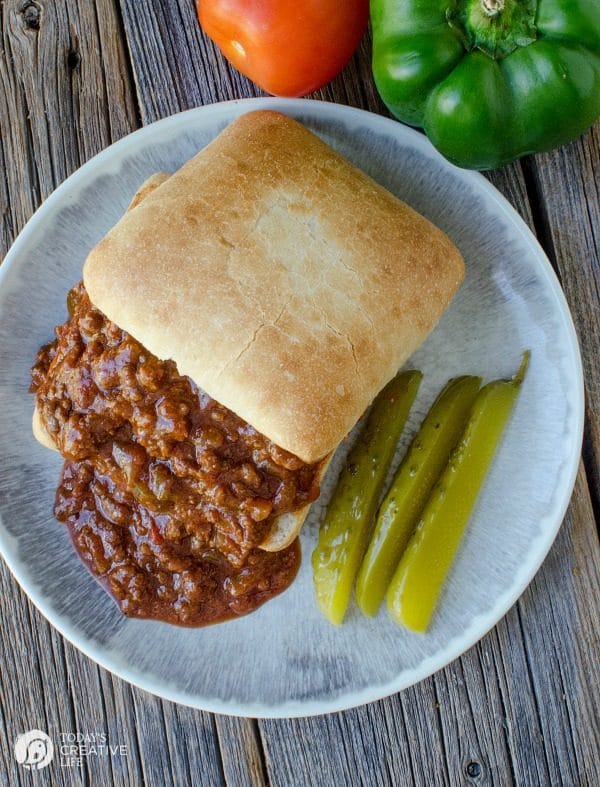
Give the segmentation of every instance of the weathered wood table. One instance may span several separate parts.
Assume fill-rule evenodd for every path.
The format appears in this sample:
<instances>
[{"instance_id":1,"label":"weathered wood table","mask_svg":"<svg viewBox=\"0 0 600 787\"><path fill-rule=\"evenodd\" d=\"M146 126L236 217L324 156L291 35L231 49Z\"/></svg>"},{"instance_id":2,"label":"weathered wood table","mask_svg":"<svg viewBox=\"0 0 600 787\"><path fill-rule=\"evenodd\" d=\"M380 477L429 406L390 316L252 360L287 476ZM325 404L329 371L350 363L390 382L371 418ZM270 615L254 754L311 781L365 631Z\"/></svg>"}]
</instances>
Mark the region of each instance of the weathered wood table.
<instances>
[{"instance_id":1,"label":"weathered wood table","mask_svg":"<svg viewBox=\"0 0 600 787\"><path fill-rule=\"evenodd\" d=\"M533 229L556 269L572 310L581 345L587 388L587 412L583 455L571 504L554 547L528 590L496 628L459 660L426 681L384 701L339 714L300 720L258 721L215 716L159 700L106 673L62 639L28 601L2 563L0 569L0 784L250 785L444 784L600 785L600 551L596 523L600 510L600 129L599 125L583 138L558 151L529 158L488 175ZM184 109L231 98L259 95L258 89L230 68L198 28L191 0L1 0L0 105L0 258L36 208L71 173L93 155L141 125ZM128 757L92 757L79 769L60 769L56 763L34 776L16 764L12 749L17 734L36 727L58 734L62 730L104 733L110 742L127 745ZM315 97L385 113L369 75L370 43L367 39L345 72Z\"/></svg>"}]
</instances>

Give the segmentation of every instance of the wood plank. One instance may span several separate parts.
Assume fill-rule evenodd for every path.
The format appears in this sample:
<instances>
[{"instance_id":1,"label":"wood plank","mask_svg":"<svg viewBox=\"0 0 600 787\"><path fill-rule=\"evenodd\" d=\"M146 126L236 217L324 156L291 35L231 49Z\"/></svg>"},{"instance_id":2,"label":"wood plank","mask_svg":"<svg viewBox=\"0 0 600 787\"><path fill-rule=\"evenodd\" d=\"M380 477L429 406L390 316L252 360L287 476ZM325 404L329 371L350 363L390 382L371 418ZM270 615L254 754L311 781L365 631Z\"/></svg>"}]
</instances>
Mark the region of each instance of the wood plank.
<instances>
[{"instance_id":1,"label":"wood plank","mask_svg":"<svg viewBox=\"0 0 600 787\"><path fill-rule=\"evenodd\" d=\"M555 547L526 596L482 642L441 673L393 698L341 714L309 719L258 722L266 757L267 776L274 785L312 784L316 774L323 783L550 784L555 777L567 783L574 774L586 772L582 744L577 750L572 741L573 718L562 705L562 690L555 676L559 655L572 659L573 670L593 668L590 649L577 641L591 613L598 615L598 603L586 593L583 552L575 550L570 533L577 532L589 550L597 549L584 476L579 476L577 501ZM193 4L185 0L141 5L122 0L124 19L136 71L141 115L146 123L172 112L217 100L258 95L258 89L235 73L195 25ZM366 39L345 73L314 96L386 114L369 78L369 43ZM489 174L491 181L504 193L533 229L534 223L526 182L520 163ZM558 620L568 620L570 629L577 633L565 651L560 624L548 636L546 624ZM581 570L582 586L566 583L562 572L568 563ZM590 723L591 707L586 707L579 722ZM547 682L542 678L550 663L555 668ZM151 88L160 79L162 90L158 98ZM546 714L546 703L562 712ZM584 735L589 757L590 739Z\"/></svg>"},{"instance_id":2,"label":"wood plank","mask_svg":"<svg viewBox=\"0 0 600 787\"><path fill-rule=\"evenodd\" d=\"M126 746L126 755L115 754L89 757L85 765L87 779L91 785L129 784L140 783L142 775L141 756L137 746L136 719L131 698L131 688L124 682L114 678L77 650L65 642L68 685L72 696L74 723L62 731L80 732L87 735L94 734L99 742L113 747Z\"/></svg>"},{"instance_id":3,"label":"wood plank","mask_svg":"<svg viewBox=\"0 0 600 787\"><path fill-rule=\"evenodd\" d=\"M256 720L222 716L214 716L219 739L225 781L228 787L262 787L267 784L262 745Z\"/></svg>"},{"instance_id":4,"label":"wood plank","mask_svg":"<svg viewBox=\"0 0 600 787\"><path fill-rule=\"evenodd\" d=\"M142 121L146 124L162 117L200 105L241 97L261 95L261 91L228 65L211 42L202 35L195 14L195 4L189 0L173 0L140 4L132 0L121 0L123 20L134 67L134 74Z\"/></svg>"},{"instance_id":5,"label":"wood plank","mask_svg":"<svg viewBox=\"0 0 600 787\"><path fill-rule=\"evenodd\" d=\"M214 716L188 707L169 702L157 701L162 707L162 721L167 734L167 750L158 751L158 756L164 757L167 751L171 767L172 779L170 784L195 784L218 785L224 783L223 769ZM137 693L148 700L149 694L139 691Z\"/></svg>"},{"instance_id":6,"label":"wood plank","mask_svg":"<svg viewBox=\"0 0 600 787\"><path fill-rule=\"evenodd\" d=\"M49 733L56 740L58 731L75 729L74 700L68 684L62 639L29 603L20 591L16 592L16 586L3 563L0 572L0 662L2 666L0 673L0 743L7 782L11 784L26 784L28 776L16 762L12 748L18 735L28 730L37 728ZM61 768L50 766L53 770L52 775L57 785L68 785ZM71 774L74 784L83 783L84 770L74 769Z\"/></svg>"},{"instance_id":7,"label":"wood plank","mask_svg":"<svg viewBox=\"0 0 600 787\"><path fill-rule=\"evenodd\" d=\"M413 783L413 772L405 736L395 735L393 714L384 712L385 704L375 703L338 714L302 719L260 722L260 727L264 738L269 776L273 785L306 786L313 785L316 778L324 784L356 785L361 784L384 785ZM445 784L447 781L433 780L429 784Z\"/></svg>"},{"instance_id":8,"label":"wood plank","mask_svg":"<svg viewBox=\"0 0 600 787\"><path fill-rule=\"evenodd\" d=\"M140 760L144 785L182 785L195 783L209 785L223 784L223 776L213 716L168 702L164 702L156 697L140 690L131 688L135 722L135 733L140 754Z\"/></svg>"},{"instance_id":9,"label":"wood plank","mask_svg":"<svg viewBox=\"0 0 600 787\"><path fill-rule=\"evenodd\" d=\"M113 781L115 785L141 784L143 774L141 755L137 742L136 721L132 697L132 693L136 690L125 682L116 678L102 668L97 668L100 682L100 699L106 719L106 731L109 741L113 744L124 744L127 748L127 757L113 758L112 764ZM111 784L110 780L102 783L94 767L90 767L91 784Z\"/></svg>"}]
</instances>

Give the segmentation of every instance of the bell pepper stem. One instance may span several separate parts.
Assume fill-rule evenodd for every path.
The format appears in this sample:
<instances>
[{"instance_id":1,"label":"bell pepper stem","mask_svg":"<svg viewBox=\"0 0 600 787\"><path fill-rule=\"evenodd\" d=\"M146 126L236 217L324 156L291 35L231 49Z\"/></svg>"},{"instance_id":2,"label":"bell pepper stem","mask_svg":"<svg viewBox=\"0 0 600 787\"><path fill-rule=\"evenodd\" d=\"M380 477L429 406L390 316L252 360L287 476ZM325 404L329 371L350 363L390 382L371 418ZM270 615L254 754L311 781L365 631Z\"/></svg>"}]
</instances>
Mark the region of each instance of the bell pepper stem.
<instances>
[{"instance_id":1,"label":"bell pepper stem","mask_svg":"<svg viewBox=\"0 0 600 787\"><path fill-rule=\"evenodd\" d=\"M493 18L497 16L504 10L505 4L505 0L480 0L483 13L489 18Z\"/></svg>"}]
</instances>

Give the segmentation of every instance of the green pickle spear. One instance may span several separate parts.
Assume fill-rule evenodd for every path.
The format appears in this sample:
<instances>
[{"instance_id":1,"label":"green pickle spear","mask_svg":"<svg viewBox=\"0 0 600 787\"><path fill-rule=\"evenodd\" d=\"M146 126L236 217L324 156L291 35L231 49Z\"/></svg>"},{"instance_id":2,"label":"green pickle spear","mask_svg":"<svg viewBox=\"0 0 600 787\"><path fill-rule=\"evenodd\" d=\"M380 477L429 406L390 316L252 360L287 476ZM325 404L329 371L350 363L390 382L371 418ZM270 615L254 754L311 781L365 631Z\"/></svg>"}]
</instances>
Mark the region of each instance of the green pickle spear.
<instances>
[{"instance_id":1,"label":"green pickle spear","mask_svg":"<svg viewBox=\"0 0 600 787\"><path fill-rule=\"evenodd\" d=\"M316 599L321 612L333 623L340 624L345 614L358 568L369 540L376 510L394 452L423 375L417 371L407 371L396 376L377 397L357 442L349 454L321 526L317 545L312 555L313 577Z\"/></svg>"},{"instance_id":2,"label":"green pickle spear","mask_svg":"<svg viewBox=\"0 0 600 787\"><path fill-rule=\"evenodd\" d=\"M423 511L416 529L402 557L388 589L387 602L389 613L395 621L417 632L425 632L429 624L444 582L449 570L493 456L511 412L527 369L530 353L524 353L520 369L512 380L496 380L483 387L476 398L468 424L460 441Z\"/></svg>"},{"instance_id":3,"label":"green pickle spear","mask_svg":"<svg viewBox=\"0 0 600 787\"><path fill-rule=\"evenodd\" d=\"M463 433L472 407L481 384L481 377L463 376L449 381L432 406L412 442L380 507L372 537L358 575L355 595L360 609L367 615L375 615L382 601L401 556L414 530L421 512L434 485Z\"/></svg>"}]
</instances>

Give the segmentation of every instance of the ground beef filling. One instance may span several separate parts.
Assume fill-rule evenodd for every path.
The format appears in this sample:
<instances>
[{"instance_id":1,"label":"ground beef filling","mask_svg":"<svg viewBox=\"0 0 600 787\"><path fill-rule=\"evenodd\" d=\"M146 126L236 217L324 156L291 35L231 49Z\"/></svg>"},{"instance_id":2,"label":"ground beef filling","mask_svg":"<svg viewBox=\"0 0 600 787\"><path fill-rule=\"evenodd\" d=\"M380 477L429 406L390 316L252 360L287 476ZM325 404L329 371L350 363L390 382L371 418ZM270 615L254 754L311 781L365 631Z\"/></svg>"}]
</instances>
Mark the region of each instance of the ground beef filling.
<instances>
[{"instance_id":1,"label":"ground beef filling","mask_svg":"<svg viewBox=\"0 0 600 787\"><path fill-rule=\"evenodd\" d=\"M161 361L93 307L81 284L69 292L69 320L56 329L56 340L40 349L32 373L32 390L44 425L66 460L56 496L55 515L68 526L77 552L129 616L159 619L184 625L204 625L248 613L290 585L297 571L300 557L298 542L276 554L257 549L271 528L274 517L300 508L318 496L317 465L308 465L275 445L176 371L173 361Z\"/></svg>"}]
</instances>

